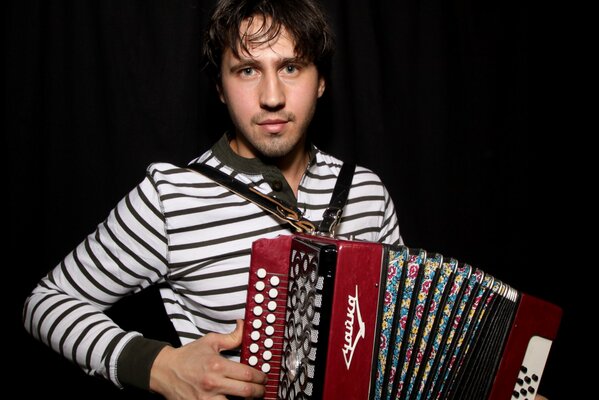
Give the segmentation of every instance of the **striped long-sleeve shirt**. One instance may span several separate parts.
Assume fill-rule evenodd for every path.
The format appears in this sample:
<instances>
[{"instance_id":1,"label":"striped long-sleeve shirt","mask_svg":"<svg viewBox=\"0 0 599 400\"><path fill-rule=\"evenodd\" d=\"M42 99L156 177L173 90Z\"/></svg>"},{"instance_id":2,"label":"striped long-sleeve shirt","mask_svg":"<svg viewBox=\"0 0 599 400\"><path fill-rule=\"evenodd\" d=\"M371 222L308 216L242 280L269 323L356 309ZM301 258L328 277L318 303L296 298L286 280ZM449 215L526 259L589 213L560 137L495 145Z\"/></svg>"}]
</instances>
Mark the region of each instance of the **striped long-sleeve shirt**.
<instances>
[{"instance_id":1,"label":"striped long-sleeve shirt","mask_svg":"<svg viewBox=\"0 0 599 400\"><path fill-rule=\"evenodd\" d=\"M183 345L210 332L231 332L236 320L244 317L245 303L251 245L256 239L290 233L288 225L196 172L164 162L149 165L145 179L123 198L102 223L40 282L26 301L24 309L24 325L32 335L77 364L89 374L102 376L121 386L117 369L122 351L132 339L139 337L141 333L124 331L102 312L123 297L154 284L167 284L160 291L166 311ZM400 244L401 240L393 202L377 175L364 167L356 167L347 203L337 230L340 236L376 242ZM193 162L208 163L267 194L295 200L280 171L255 159L243 159L231 151L227 140L224 136L215 146ZM342 162L313 147L311 161L300 183L296 203L307 219L319 223L329 202Z\"/></svg>"}]
</instances>

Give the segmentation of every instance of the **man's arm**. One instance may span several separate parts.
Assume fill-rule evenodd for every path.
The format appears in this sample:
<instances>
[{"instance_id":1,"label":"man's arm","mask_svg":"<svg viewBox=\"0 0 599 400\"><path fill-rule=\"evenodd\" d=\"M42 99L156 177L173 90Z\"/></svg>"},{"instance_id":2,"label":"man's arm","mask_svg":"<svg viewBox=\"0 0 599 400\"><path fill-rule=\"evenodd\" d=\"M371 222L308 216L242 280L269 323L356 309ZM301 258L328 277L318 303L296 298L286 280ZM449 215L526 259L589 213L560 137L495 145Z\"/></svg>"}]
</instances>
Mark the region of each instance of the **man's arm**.
<instances>
[{"instance_id":1,"label":"man's arm","mask_svg":"<svg viewBox=\"0 0 599 400\"><path fill-rule=\"evenodd\" d=\"M385 186L383 186L384 202L384 216L378 240L379 242L397 245L403 245L403 240L400 233L398 217L397 217L393 201L390 196Z\"/></svg>"},{"instance_id":2,"label":"man's arm","mask_svg":"<svg viewBox=\"0 0 599 400\"><path fill-rule=\"evenodd\" d=\"M164 222L160 209L158 195L149 177L132 191L113 209L108 218L39 283L25 302L23 317L24 326L32 336L41 341L66 358L76 363L88 374L108 378L117 386L122 386L117 375L117 361L120 354L129 342L140 334L136 332L126 332L116 325L103 311L124 296L160 281L167 272L166 261L167 244L165 236Z\"/></svg>"}]
</instances>

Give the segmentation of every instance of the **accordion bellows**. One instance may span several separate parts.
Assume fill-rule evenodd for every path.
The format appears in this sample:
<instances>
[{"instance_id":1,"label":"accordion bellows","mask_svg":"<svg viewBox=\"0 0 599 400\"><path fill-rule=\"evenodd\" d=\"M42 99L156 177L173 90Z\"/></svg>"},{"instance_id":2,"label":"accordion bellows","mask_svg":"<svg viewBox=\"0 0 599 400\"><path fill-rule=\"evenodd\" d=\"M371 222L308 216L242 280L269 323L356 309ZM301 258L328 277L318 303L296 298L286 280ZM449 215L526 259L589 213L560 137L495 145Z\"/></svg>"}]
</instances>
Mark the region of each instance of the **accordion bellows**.
<instances>
[{"instance_id":1,"label":"accordion bellows","mask_svg":"<svg viewBox=\"0 0 599 400\"><path fill-rule=\"evenodd\" d=\"M267 373L268 380L265 399L525 399L533 399L561 319L561 308L518 291L480 270L451 258L408 247L304 235L293 235L259 240L253 243L241 361Z\"/></svg>"}]
</instances>

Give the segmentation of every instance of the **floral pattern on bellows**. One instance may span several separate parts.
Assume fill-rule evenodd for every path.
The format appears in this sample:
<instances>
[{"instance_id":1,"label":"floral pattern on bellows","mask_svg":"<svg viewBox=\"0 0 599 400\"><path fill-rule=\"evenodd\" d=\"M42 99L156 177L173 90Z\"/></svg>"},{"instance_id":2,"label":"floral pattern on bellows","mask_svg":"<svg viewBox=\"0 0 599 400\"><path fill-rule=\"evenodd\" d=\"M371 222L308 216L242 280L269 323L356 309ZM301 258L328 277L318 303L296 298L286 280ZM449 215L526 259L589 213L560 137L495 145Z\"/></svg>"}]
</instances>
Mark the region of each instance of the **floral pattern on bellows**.
<instances>
[{"instance_id":1,"label":"floral pattern on bellows","mask_svg":"<svg viewBox=\"0 0 599 400\"><path fill-rule=\"evenodd\" d=\"M506 293L509 287L480 270L451 258L444 258L439 254L428 254L423 250L414 250L403 247L390 248L380 324L379 350L377 355L376 378L374 385L374 399L388 399L392 397L421 398L439 398L455 369L459 368L466 354L472 346L472 342L492 300L496 295Z\"/></svg>"}]
</instances>

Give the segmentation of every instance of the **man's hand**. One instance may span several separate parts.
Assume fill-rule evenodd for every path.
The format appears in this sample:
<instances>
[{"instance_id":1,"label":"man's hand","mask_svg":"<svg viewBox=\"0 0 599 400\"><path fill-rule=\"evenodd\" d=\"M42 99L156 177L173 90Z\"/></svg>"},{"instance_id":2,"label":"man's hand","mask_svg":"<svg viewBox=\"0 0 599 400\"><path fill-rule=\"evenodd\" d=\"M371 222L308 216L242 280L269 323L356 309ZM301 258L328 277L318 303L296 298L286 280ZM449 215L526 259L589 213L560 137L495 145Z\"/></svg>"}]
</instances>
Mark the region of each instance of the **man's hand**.
<instances>
[{"instance_id":1,"label":"man's hand","mask_svg":"<svg viewBox=\"0 0 599 400\"><path fill-rule=\"evenodd\" d=\"M226 399L225 395L232 395L245 398L262 397L264 393L264 385L266 381L266 375L260 371L243 364L229 360L220 355L220 351L233 349L239 346L242 340L243 322L238 319L236 328L231 334L221 334L211 333L193 342L179 348L166 347L159 353L154 362L151 370L150 389L170 400Z\"/></svg>"}]
</instances>

